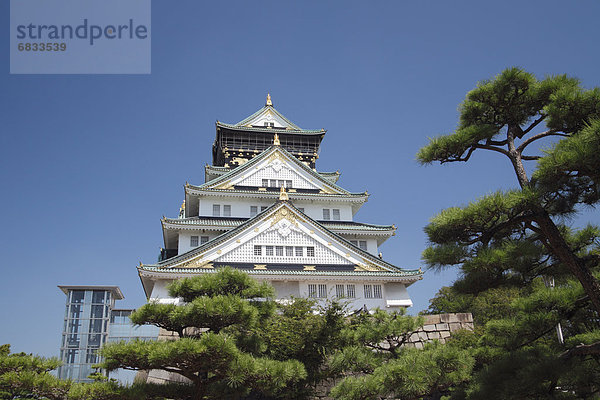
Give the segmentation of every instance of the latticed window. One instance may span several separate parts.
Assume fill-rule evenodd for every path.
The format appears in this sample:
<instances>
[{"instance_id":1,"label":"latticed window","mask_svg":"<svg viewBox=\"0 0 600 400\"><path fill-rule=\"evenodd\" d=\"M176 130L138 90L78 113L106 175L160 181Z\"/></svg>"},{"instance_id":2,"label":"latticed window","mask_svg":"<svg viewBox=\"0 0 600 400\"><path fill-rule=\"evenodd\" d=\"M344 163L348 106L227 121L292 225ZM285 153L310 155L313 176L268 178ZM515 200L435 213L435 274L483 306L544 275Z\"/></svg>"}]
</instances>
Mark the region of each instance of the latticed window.
<instances>
[{"instance_id":1,"label":"latticed window","mask_svg":"<svg viewBox=\"0 0 600 400\"><path fill-rule=\"evenodd\" d=\"M284 181L286 182L286 188L291 188L292 186L292 180L288 180Z\"/></svg>"},{"instance_id":2,"label":"latticed window","mask_svg":"<svg viewBox=\"0 0 600 400\"><path fill-rule=\"evenodd\" d=\"M319 284L318 287L318 297L321 298L327 298L327 288L326 284Z\"/></svg>"},{"instance_id":3,"label":"latticed window","mask_svg":"<svg viewBox=\"0 0 600 400\"><path fill-rule=\"evenodd\" d=\"M351 240L350 242L354 245L365 251L367 251L367 242L363 240Z\"/></svg>"},{"instance_id":4,"label":"latticed window","mask_svg":"<svg viewBox=\"0 0 600 400\"><path fill-rule=\"evenodd\" d=\"M273 251L273 246L265 246L265 250L266 256L273 256L274 252Z\"/></svg>"},{"instance_id":5,"label":"latticed window","mask_svg":"<svg viewBox=\"0 0 600 400\"><path fill-rule=\"evenodd\" d=\"M315 284L308 284L308 297L311 298L316 298L317 296L317 285Z\"/></svg>"},{"instance_id":6,"label":"latticed window","mask_svg":"<svg viewBox=\"0 0 600 400\"><path fill-rule=\"evenodd\" d=\"M258 245L255 245L254 248L254 256L262 256L262 246Z\"/></svg>"},{"instance_id":7,"label":"latticed window","mask_svg":"<svg viewBox=\"0 0 600 400\"><path fill-rule=\"evenodd\" d=\"M345 285L343 284L336 284L336 297L341 298L345 297Z\"/></svg>"},{"instance_id":8,"label":"latticed window","mask_svg":"<svg viewBox=\"0 0 600 400\"><path fill-rule=\"evenodd\" d=\"M268 187L269 185L269 180L267 179L262 179L262 187Z\"/></svg>"},{"instance_id":9,"label":"latticed window","mask_svg":"<svg viewBox=\"0 0 600 400\"><path fill-rule=\"evenodd\" d=\"M323 209L323 219L326 220L330 220L330 210L328 209Z\"/></svg>"},{"instance_id":10,"label":"latticed window","mask_svg":"<svg viewBox=\"0 0 600 400\"><path fill-rule=\"evenodd\" d=\"M349 284L347 285L346 286L346 296L349 298L355 298L355 285L353 284Z\"/></svg>"},{"instance_id":11,"label":"latticed window","mask_svg":"<svg viewBox=\"0 0 600 400\"><path fill-rule=\"evenodd\" d=\"M267 206L261 206L260 208L261 212L267 209L269 207Z\"/></svg>"},{"instance_id":12,"label":"latticed window","mask_svg":"<svg viewBox=\"0 0 600 400\"><path fill-rule=\"evenodd\" d=\"M284 252L284 247L282 246L276 246L275 249L275 255L278 256L283 256Z\"/></svg>"},{"instance_id":13,"label":"latticed window","mask_svg":"<svg viewBox=\"0 0 600 400\"><path fill-rule=\"evenodd\" d=\"M303 257L303 247L295 247L295 253L296 257Z\"/></svg>"},{"instance_id":14,"label":"latticed window","mask_svg":"<svg viewBox=\"0 0 600 400\"><path fill-rule=\"evenodd\" d=\"M200 244L204 244L208 242L209 241L209 237L207 236L200 236Z\"/></svg>"},{"instance_id":15,"label":"latticed window","mask_svg":"<svg viewBox=\"0 0 600 400\"><path fill-rule=\"evenodd\" d=\"M231 216L231 205L224 205L223 208L223 216Z\"/></svg>"},{"instance_id":16,"label":"latticed window","mask_svg":"<svg viewBox=\"0 0 600 400\"><path fill-rule=\"evenodd\" d=\"M250 217L253 217L257 215L258 213L258 206L250 206Z\"/></svg>"},{"instance_id":17,"label":"latticed window","mask_svg":"<svg viewBox=\"0 0 600 400\"><path fill-rule=\"evenodd\" d=\"M380 285L373 285L373 297L376 298L382 298L382 286Z\"/></svg>"},{"instance_id":18,"label":"latticed window","mask_svg":"<svg viewBox=\"0 0 600 400\"><path fill-rule=\"evenodd\" d=\"M315 248L313 247L307 247L306 250L307 250L306 253L307 257L315 257Z\"/></svg>"},{"instance_id":19,"label":"latticed window","mask_svg":"<svg viewBox=\"0 0 600 400\"><path fill-rule=\"evenodd\" d=\"M220 216L220 205L218 204L213 204L213 216Z\"/></svg>"},{"instance_id":20,"label":"latticed window","mask_svg":"<svg viewBox=\"0 0 600 400\"><path fill-rule=\"evenodd\" d=\"M333 220L340 220L340 210L338 209L332 209L332 214Z\"/></svg>"},{"instance_id":21,"label":"latticed window","mask_svg":"<svg viewBox=\"0 0 600 400\"><path fill-rule=\"evenodd\" d=\"M294 248L291 246L286 246L286 257L293 257L294 252Z\"/></svg>"},{"instance_id":22,"label":"latticed window","mask_svg":"<svg viewBox=\"0 0 600 400\"><path fill-rule=\"evenodd\" d=\"M191 236L190 239L190 246L193 247L197 247L199 243L199 237L197 236Z\"/></svg>"},{"instance_id":23,"label":"latticed window","mask_svg":"<svg viewBox=\"0 0 600 400\"><path fill-rule=\"evenodd\" d=\"M373 298L373 290L372 285L368 284L369 285L365 284L364 287L364 298L370 299Z\"/></svg>"}]
</instances>

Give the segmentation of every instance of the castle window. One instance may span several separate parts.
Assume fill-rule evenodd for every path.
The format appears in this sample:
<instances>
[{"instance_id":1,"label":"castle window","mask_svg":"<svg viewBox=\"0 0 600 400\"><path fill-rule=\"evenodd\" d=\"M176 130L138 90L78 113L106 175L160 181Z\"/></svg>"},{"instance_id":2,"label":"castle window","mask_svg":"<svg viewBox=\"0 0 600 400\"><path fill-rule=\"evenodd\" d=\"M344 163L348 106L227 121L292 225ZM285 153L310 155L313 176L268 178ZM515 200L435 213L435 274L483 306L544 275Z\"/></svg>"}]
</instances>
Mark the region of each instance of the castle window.
<instances>
[{"instance_id":1,"label":"castle window","mask_svg":"<svg viewBox=\"0 0 600 400\"><path fill-rule=\"evenodd\" d=\"M332 212L333 220L340 220L340 210L338 209L332 209Z\"/></svg>"},{"instance_id":2,"label":"castle window","mask_svg":"<svg viewBox=\"0 0 600 400\"><path fill-rule=\"evenodd\" d=\"M364 298L370 299L373 298L373 285L367 284L365 284L364 287Z\"/></svg>"},{"instance_id":3,"label":"castle window","mask_svg":"<svg viewBox=\"0 0 600 400\"><path fill-rule=\"evenodd\" d=\"M362 250L367 251L367 242L363 240L358 240L360 241L355 240L351 240L350 243L351 243L355 246L360 248Z\"/></svg>"},{"instance_id":4,"label":"castle window","mask_svg":"<svg viewBox=\"0 0 600 400\"><path fill-rule=\"evenodd\" d=\"M326 220L330 220L330 210L328 209L323 209L323 219Z\"/></svg>"},{"instance_id":5,"label":"castle window","mask_svg":"<svg viewBox=\"0 0 600 400\"><path fill-rule=\"evenodd\" d=\"M209 237L207 236L200 236L200 243L201 245L207 243L209 241Z\"/></svg>"},{"instance_id":6,"label":"castle window","mask_svg":"<svg viewBox=\"0 0 600 400\"><path fill-rule=\"evenodd\" d=\"M286 188L291 188L292 186L292 180L288 180L284 181L286 182Z\"/></svg>"},{"instance_id":7,"label":"castle window","mask_svg":"<svg viewBox=\"0 0 600 400\"><path fill-rule=\"evenodd\" d=\"M296 257L303 257L303 247L295 247L295 253Z\"/></svg>"},{"instance_id":8,"label":"castle window","mask_svg":"<svg viewBox=\"0 0 600 400\"><path fill-rule=\"evenodd\" d=\"M261 206L260 209L261 212L267 209L269 207L267 206Z\"/></svg>"},{"instance_id":9,"label":"castle window","mask_svg":"<svg viewBox=\"0 0 600 400\"><path fill-rule=\"evenodd\" d=\"M345 290L345 285L343 284L336 284L336 297L340 298L344 298L345 297L344 288Z\"/></svg>"},{"instance_id":10,"label":"castle window","mask_svg":"<svg viewBox=\"0 0 600 400\"><path fill-rule=\"evenodd\" d=\"M283 256L284 253L283 246L276 246L275 248L275 252L276 256Z\"/></svg>"},{"instance_id":11,"label":"castle window","mask_svg":"<svg viewBox=\"0 0 600 400\"><path fill-rule=\"evenodd\" d=\"M258 245L255 245L254 248L254 256L262 256L262 246Z\"/></svg>"},{"instance_id":12,"label":"castle window","mask_svg":"<svg viewBox=\"0 0 600 400\"><path fill-rule=\"evenodd\" d=\"M346 297L349 298L355 298L355 285L353 284L349 284L347 285L346 286L346 293L347 293Z\"/></svg>"},{"instance_id":13,"label":"castle window","mask_svg":"<svg viewBox=\"0 0 600 400\"><path fill-rule=\"evenodd\" d=\"M380 285L373 285L373 292L374 298L382 298L382 286Z\"/></svg>"},{"instance_id":14,"label":"castle window","mask_svg":"<svg viewBox=\"0 0 600 400\"><path fill-rule=\"evenodd\" d=\"M273 256L273 246L265 246L265 250L266 256Z\"/></svg>"},{"instance_id":15,"label":"castle window","mask_svg":"<svg viewBox=\"0 0 600 400\"><path fill-rule=\"evenodd\" d=\"M253 217L257 215L258 213L258 206L250 206L250 217Z\"/></svg>"},{"instance_id":16,"label":"castle window","mask_svg":"<svg viewBox=\"0 0 600 400\"><path fill-rule=\"evenodd\" d=\"M286 246L286 257L293 257L294 249L294 247L290 246Z\"/></svg>"},{"instance_id":17,"label":"castle window","mask_svg":"<svg viewBox=\"0 0 600 400\"><path fill-rule=\"evenodd\" d=\"M315 248L313 247L307 247L307 252L306 252L307 257L315 257Z\"/></svg>"},{"instance_id":18,"label":"castle window","mask_svg":"<svg viewBox=\"0 0 600 400\"><path fill-rule=\"evenodd\" d=\"M318 297L321 298L327 298L327 288L326 284L319 284L318 287Z\"/></svg>"},{"instance_id":19,"label":"castle window","mask_svg":"<svg viewBox=\"0 0 600 400\"><path fill-rule=\"evenodd\" d=\"M220 205L218 204L213 204L213 216L220 216Z\"/></svg>"},{"instance_id":20,"label":"castle window","mask_svg":"<svg viewBox=\"0 0 600 400\"><path fill-rule=\"evenodd\" d=\"M224 205L223 208L223 216L229 217L230 215L231 217L231 205Z\"/></svg>"},{"instance_id":21,"label":"castle window","mask_svg":"<svg viewBox=\"0 0 600 400\"><path fill-rule=\"evenodd\" d=\"M267 179L262 179L262 187L268 187L269 185L269 180Z\"/></svg>"},{"instance_id":22,"label":"castle window","mask_svg":"<svg viewBox=\"0 0 600 400\"><path fill-rule=\"evenodd\" d=\"M308 297L311 298L316 298L317 296L317 285L315 284L308 284Z\"/></svg>"},{"instance_id":23,"label":"castle window","mask_svg":"<svg viewBox=\"0 0 600 400\"><path fill-rule=\"evenodd\" d=\"M193 247L197 247L199 243L199 237L197 236L191 236L190 239L190 246Z\"/></svg>"},{"instance_id":24,"label":"castle window","mask_svg":"<svg viewBox=\"0 0 600 400\"><path fill-rule=\"evenodd\" d=\"M298 207L298 210L302 212L303 214L304 212L304 208L302 208Z\"/></svg>"}]
</instances>

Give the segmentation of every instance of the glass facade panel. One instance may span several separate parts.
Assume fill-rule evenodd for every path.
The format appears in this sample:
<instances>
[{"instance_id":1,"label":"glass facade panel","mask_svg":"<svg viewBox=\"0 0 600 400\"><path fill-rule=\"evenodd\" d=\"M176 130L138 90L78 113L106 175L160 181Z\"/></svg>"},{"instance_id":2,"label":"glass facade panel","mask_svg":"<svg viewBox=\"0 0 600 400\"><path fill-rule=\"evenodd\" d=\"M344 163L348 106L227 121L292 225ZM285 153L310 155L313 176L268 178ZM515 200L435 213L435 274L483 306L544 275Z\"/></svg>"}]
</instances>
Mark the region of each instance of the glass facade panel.
<instances>
[{"instance_id":1,"label":"glass facade panel","mask_svg":"<svg viewBox=\"0 0 600 400\"><path fill-rule=\"evenodd\" d=\"M93 292L92 299L92 303L97 304L104 304L104 300L106 292L104 291L100 291L94 290Z\"/></svg>"}]
</instances>

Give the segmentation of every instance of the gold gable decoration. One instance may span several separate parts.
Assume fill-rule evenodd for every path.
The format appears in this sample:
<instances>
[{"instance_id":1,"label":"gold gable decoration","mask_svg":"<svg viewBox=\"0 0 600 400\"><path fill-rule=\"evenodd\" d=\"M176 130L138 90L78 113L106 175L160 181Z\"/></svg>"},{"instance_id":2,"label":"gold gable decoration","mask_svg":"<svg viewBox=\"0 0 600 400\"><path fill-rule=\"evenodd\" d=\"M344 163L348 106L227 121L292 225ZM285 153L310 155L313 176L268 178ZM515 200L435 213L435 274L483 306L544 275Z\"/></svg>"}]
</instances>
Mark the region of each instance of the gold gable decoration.
<instances>
[{"instance_id":1,"label":"gold gable decoration","mask_svg":"<svg viewBox=\"0 0 600 400\"><path fill-rule=\"evenodd\" d=\"M270 226L274 226L275 225L279 222L284 219L288 220L291 223L296 226L298 226L298 222L296 221L300 220L302 222L306 222L298 216L297 218L295 214L284 207L282 207L272 216L272 220Z\"/></svg>"},{"instance_id":2,"label":"gold gable decoration","mask_svg":"<svg viewBox=\"0 0 600 400\"><path fill-rule=\"evenodd\" d=\"M212 262L207 260L203 261L200 256L199 258L194 259L187 262L179 266L179 268L200 269L213 269L214 267Z\"/></svg>"}]
</instances>

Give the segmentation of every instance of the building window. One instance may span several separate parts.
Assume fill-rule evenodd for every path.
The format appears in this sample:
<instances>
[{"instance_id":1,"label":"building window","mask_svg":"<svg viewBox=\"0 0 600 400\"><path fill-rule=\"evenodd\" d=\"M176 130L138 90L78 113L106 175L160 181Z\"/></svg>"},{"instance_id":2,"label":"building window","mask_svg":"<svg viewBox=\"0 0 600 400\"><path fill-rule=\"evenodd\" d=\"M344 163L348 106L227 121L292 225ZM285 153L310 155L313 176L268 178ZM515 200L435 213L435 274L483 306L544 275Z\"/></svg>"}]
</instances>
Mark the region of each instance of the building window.
<instances>
[{"instance_id":1,"label":"building window","mask_svg":"<svg viewBox=\"0 0 600 400\"><path fill-rule=\"evenodd\" d=\"M258 206L250 206L250 217L253 217L257 215L258 213Z\"/></svg>"},{"instance_id":2,"label":"building window","mask_svg":"<svg viewBox=\"0 0 600 400\"><path fill-rule=\"evenodd\" d=\"M262 179L262 187L268 187L269 185L269 180L267 179Z\"/></svg>"},{"instance_id":3,"label":"building window","mask_svg":"<svg viewBox=\"0 0 600 400\"><path fill-rule=\"evenodd\" d=\"M267 209L269 207L267 206L261 206L260 208L261 212Z\"/></svg>"},{"instance_id":4,"label":"building window","mask_svg":"<svg viewBox=\"0 0 600 400\"><path fill-rule=\"evenodd\" d=\"M315 284L308 284L308 297L311 298L316 298L317 296L317 285Z\"/></svg>"},{"instance_id":5,"label":"building window","mask_svg":"<svg viewBox=\"0 0 600 400\"><path fill-rule=\"evenodd\" d=\"M347 285L346 286L346 294L347 298L355 298L355 285L353 284L349 284Z\"/></svg>"},{"instance_id":6,"label":"building window","mask_svg":"<svg viewBox=\"0 0 600 400\"><path fill-rule=\"evenodd\" d=\"M286 257L293 257L294 249L292 246L286 246Z\"/></svg>"},{"instance_id":7,"label":"building window","mask_svg":"<svg viewBox=\"0 0 600 400\"><path fill-rule=\"evenodd\" d=\"M213 204L213 216L220 216L220 205L218 204Z\"/></svg>"},{"instance_id":8,"label":"building window","mask_svg":"<svg viewBox=\"0 0 600 400\"><path fill-rule=\"evenodd\" d=\"M382 286L380 285L373 285L373 297L376 298L382 298Z\"/></svg>"},{"instance_id":9,"label":"building window","mask_svg":"<svg viewBox=\"0 0 600 400\"><path fill-rule=\"evenodd\" d=\"M273 246L265 246L265 250L266 256L273 256Z\"/></svg>"},{"instance_id":10,"label":"building window","mask_svg":"<svg viewBox=\"0 0 600 400\"><path fill-rule=\"evenodd\" d=\"M276 246L275 249L275 255L278 256L283 256L284 252L284 247L282 246Z\"/></svg>"},{"instance_id":11,"label":"building window","mask_svg":"<svg viewBox=\"0 0 600 400\"><path fill-rule=\"evenodd\" d=\"M355 240L351 240L350 243L357 247L358 247L362 250L367 251L367 242L363 240L358 240L360 241Z\"/></svg>"},{"instance_id":12,"label":"building window","mask_svg":"<svg viewBox=\"0 0 600 400\"><path fill-rule=\"evenodd\" d=\"M330 210L328 209L323 209L323 220L330 220Z\"/></svg>"},{"instance_id":13,"label":"building window","mask_svg":"<svg viewBox=\"0 0 600 400\"><path fill-rule=\"evenodd\" d=\"M209 237L207 236L200 236L200 243L201 245L207 243L209 241Z\"/></svg>"},{"instance_id":14,"label":"building window","mask_svg":"<svg viewBox=\"0 0 600 400\"><path fill-rule=\"evenodd\" d=\"M224 205L223 208L223 216L229 217L230 215L231 217L231 205Z\"/></svg>"},{"instance_id":15,"label":"building window","mask_svg":"<svg viewBox=\"0 0 600 400\"><path fill-rule=\"evenodd\" d=\"M254 256L262 256L262 246L258 245L255 245L254 248Z\"/></svg>"},{"instance_id":16,"label":"building window","mask_svg":"<svg viewBox=\"0 0 600 400\"><path fill-rule=\"evenodd\" d=\"M333 220L340 220L340 210L338 209L332 209L332 214Z\"/></svg>"},{"instance_id":17,"label":"building window","mask_svg":"<svg viewBox=\"0 0 600 400\"><path fill-rule=\"evenodd\" d=\"M368 284L369 285L365 284L364 287L364 298L370 299L373 298L373 292L372 285Z\"/></svg>"},{"instance_id":18,"label":"building window","mask_svg":"<svg viewBox=\"0 0 600 400\"><path fill-rule=\"evenodd\" d=\"M285 181L286 185L286 188L292 188L292 180L287 180Z\"/></svg>"},{"instance_id":19,"label":"building window","mask_svg":"<svg viewBox=\"0 0 600 400\"><path fill-rule=\"evenodd\" d=\"M307 257L315 257L315 248L313 247L307 247L307 252L306 252Z\"/></svg>"},{"instance_id":20,"label":"building window","mask_svg":"<svg viewBox=\"0 0 600 400\"><path fill-rule=\"evenodd\" d=\"M191 236L190 239L190 246L193 247L197 247L199 244L199 237L197 236Z\"/></svg>"},{"instance_id":21,"label":"building window","mask_svg":"<svg viewBox=\"0 0 600 400\"><path fill-rule=\"evenodd\" d=\"M277 187L277 180L273 179L270 180L270 185L268 186L273 187Z\"/></svg>"},{"instance_id":22,"label":"building window","mask_svg":"<svg viewBox=\"0 0 600 400\"><path fill-rule=\"evenodd\" d=\"M264 127L269 127L273 128L275 126L274 123L275 122L264 122Z\"/></svg>"},{"instance_id":23,"label":"building window","mask_svg":"<svg viewBox=\"0 0 600 400\"><path fill-rule=\"evenodd\" d=\"M303 257L303 247L295 247L295 253L296 257Z\"/></svg>"},{"instance_id":24,"label":"building window","mask_svg":"<svg viewBox=\"0 0 600 400\"><path fill-rule=\"evenodd\" d=\"M303 214L304 212L304 208L302 208L298 207L298 210L302 212Z\"/></svg>"},{"instance_id":25,"label":"building window","mask_svg":"<svg viewBox=\"0 0 600 400\"><path fill-rule=\"evenodd\" d=\"M326 284L319 284L318 287L318 297L321 298L327 298L327 288Z\"/></svg>"},{"instance_id":26,"label":"building window","mask_svg":"<svg viewBox=\"0 0 600 400\"><path fill-rule=\"evenodd\" d=\"M342 284L336 284L336 297L340 298L344 298L345 296L345 290L344 292L345 286Z\"/></svg>"}]
</instances>

